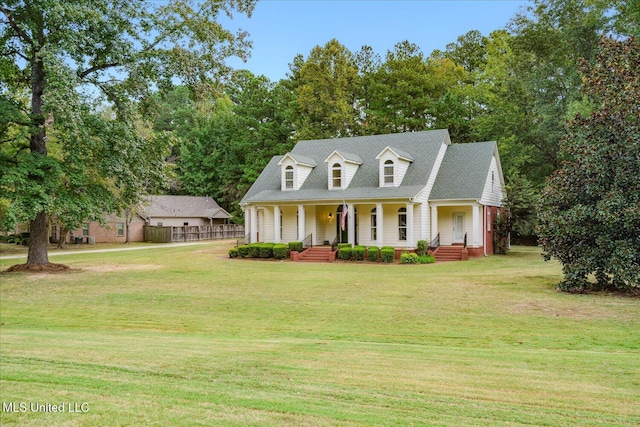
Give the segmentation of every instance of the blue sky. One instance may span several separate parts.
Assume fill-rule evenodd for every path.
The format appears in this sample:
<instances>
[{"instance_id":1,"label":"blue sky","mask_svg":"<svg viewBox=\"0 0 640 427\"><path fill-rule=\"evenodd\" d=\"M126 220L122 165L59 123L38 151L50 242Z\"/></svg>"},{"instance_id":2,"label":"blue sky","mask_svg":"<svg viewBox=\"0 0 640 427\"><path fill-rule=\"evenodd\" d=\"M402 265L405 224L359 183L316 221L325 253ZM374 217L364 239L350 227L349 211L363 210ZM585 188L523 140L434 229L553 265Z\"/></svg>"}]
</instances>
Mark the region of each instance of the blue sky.
<instances>
[{"instance_id":1,"label":"blue sky","mask_svg":"<svg viewBox=\"0 0 640 427\"><path fill-rule=\"evenodd\" d=\"M245 68L257 75L264 75L274 82L284 78L289 71L289 65L297 54L301 54L306 58L313 47L324 44L334 37L355 54L364 45L368 45L383 58L388 50L392 50L396 43L407 40L418 45L427 56L435 49L444 50L447 44L456 41L457 37L471 30L479 30L484 36L497 29L504 28L517 11L526 7L529 1L505 0L302 0L259 0L251 19L239 15L225 26L231 30L240 28L249 32L253 45L251 58L245 63L239 60L230 60L229 64L236 68Z\"/></svg>"}]
</instances>

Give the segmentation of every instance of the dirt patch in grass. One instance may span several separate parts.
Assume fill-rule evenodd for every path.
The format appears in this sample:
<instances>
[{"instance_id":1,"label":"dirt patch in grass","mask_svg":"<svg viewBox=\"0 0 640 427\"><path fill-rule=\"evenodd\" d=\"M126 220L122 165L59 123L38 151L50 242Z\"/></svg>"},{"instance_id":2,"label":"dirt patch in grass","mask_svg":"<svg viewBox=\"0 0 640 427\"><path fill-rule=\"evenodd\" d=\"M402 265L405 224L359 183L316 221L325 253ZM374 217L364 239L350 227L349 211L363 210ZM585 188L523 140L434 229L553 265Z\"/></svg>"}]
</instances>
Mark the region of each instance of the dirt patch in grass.
<instances>
[{"instance_id":1,"label":"dirt patch in grass","mask_svg":"<svg viewBox=\"0 0 640 427\"><path fill-rule=\"evenodd\" d=\"M12 266L7 269L2 273L15 273L13 272L22 273L50 274L66 273L74 271L72 268L63 264L49 263L47 264L20 264Z\"/></svg>"}]
</instances>

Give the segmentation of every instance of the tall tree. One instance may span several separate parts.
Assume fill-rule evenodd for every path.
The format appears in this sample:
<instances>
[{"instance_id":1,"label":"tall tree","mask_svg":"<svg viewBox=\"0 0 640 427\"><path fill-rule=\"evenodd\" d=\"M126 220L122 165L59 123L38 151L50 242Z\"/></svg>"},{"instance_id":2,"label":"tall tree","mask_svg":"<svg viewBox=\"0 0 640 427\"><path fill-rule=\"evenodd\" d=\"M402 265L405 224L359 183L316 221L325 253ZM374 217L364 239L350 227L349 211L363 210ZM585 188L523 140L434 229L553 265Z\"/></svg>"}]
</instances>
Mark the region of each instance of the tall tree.
<instances>
[{"instance_id":1,"label":"tall tree","mask_svg":"<svg viewBox=\"0 0 640 427\"><path fill-rule=\"evenodd\" d=\"M207 92L216 87L216 82L230 70L223 60L230 55L246 57L249 44L243 31L233 35L216 21L220 13L231 14L234 10L251 15L255 0L202 1L174 0L166 4L151 4L141 0L77 0L58 2L43 0L7 0L0 5L3 19L0 23L0 80L3 95L20 104L21 116L12 122L12 126L28 128L28 144L23 144L24 139L12 139L13 148L3 149L3 168L16 171L13 187L2 196L10 198L15 206L23 206L30 221L31 238L27 264L47 264L47 217L52 211L54 192L63 182L65 168L61 163L66 161L77 151L90 153L104 144L112 149L106 152L117 157L96 174L85 163L74 162L83 177L94 183L102 182L115 197L123 189L112 186L125 174L136 171L135 165L124 165L128 161L139 162L127 155L118 157L120 153L132 153L141 140L131 134L135 131L134 101L147 99L152 87L170 87L175 77L196 88L195 93ZM108 134L112 129L81 110L87 105L86 94L94 94L99 90L116 111L114 126L124 138L116 141ZM61 150L58 157L50 155L47 136L50 129L60 129ZM24 103L15 95L25 90L31 99ZM20 176L30 182L28 195L20 184ZM156 153L149 143L143 152ZM122 146L114 148L118 141Z\"/></svg>"},{"instance_id":2,"label":"tall tree","mask_svg":"<svg viewBox=\"0 0 640 427\"><path fill-rule=\"evenodd\" d=\"M293 88L296 94L296 103L299 115L296 125L297 138L304 139L342 137L358 134L358 126L355 94L358 82L358 71L353 53L333 38L323 46L317 46L312 49L308 57L294 72Z\"/></svg>"},{"instance_id":3,"label":"tall tree","mask_svg":"<svg viewBox=\"0 0 640 427\"><path fill-rule=\"evenodd\" d=\"M597 108L587 116L578 115L569 125L561 146L561 155L565 159L561 167L548 181L541 199L540 224L540 236L546 258L556 257L563 265L564 279L560 284L561 289L577 292L593 289L605 289L610 288L627 290L640 288L640 76L640 42L632 38L624 42L603 38L594 65L582 60L582 76L584 83L584 94L590 98ZM589 281L588 275L595 273L596 283Z\"/></svg>"}]
</instances>

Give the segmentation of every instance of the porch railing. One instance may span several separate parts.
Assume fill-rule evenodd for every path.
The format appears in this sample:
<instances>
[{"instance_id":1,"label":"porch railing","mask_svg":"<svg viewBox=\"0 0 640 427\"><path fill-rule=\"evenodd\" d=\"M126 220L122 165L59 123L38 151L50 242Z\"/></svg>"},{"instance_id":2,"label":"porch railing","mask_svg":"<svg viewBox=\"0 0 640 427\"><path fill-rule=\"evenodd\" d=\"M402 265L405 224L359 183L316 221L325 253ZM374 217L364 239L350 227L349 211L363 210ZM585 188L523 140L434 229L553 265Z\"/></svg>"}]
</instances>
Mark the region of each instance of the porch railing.
<instances>
[{"instance_id":1,"label":"porch railing","mask_svg":"<svg viewBox=\"0 0 640 427\"><path fill-rule=\"evenodd\" d=\"M331 244L331 250L334 251L337 249L338 240L338 236L336 236Z\"/></svg>"},{"instance_id":2,"label":"porch railing","mask_svg":"<svg viewBox=\"0 0 640 427\"><path fill-rule=\"evenodd\" d=\"M306 236L302 243L303 243L303 248L306 249L312 247L313 236L312 234L308 234L310 235Z\"/></svg>"},{"instance_id":3,"label":"porch railing","mask_svg":"<svg viewBox=\"0 0 640 427\"><path fill-rule=\"evenodd\" d=\"M465 233L464 238L463 244L463 248L466 249L467 247L467 233Z\"/></svg>"},{"instance_id":4,"label":"porch railing","mask_svg":"<svg viewBox=\"0 0 640 427\"><path fill-rule=\"evenodd\" d=\"M430 242L429 248L430 250L434 250L438 248L440 245L440 234L438 233L434 239Z\"/></svg>"}]
</instances>

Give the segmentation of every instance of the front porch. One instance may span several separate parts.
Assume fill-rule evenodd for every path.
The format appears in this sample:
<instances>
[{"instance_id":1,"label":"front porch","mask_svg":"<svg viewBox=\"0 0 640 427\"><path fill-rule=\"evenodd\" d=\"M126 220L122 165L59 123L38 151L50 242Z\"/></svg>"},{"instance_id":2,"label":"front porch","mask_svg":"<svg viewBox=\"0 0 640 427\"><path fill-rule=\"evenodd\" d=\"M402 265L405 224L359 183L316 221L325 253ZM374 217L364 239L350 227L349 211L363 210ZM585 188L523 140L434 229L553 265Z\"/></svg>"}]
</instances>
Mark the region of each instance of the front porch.
<instances>
[{"instance_id":1,"label":"front porch","mask_svg":"<svg viewBox=\"0 0 640 427\"><path fill-rule=\"evenodd\" d=\"M485 248L485 237L483 231L486 227L486 208L474 202L453 202L423 203L396 201L380 202L373 201L340 203L336 202L321 204L300 204L249 206L245 207L245 228L249 242L265 242L284 243L307 240L310 246L330 245L335 242L367 246L391 246L401 249L414 250L418 240L433 241L437 238L441 246L462 245L465 241L470 256L482 256Z\"/></svg>"}]
</instances>

